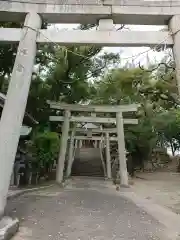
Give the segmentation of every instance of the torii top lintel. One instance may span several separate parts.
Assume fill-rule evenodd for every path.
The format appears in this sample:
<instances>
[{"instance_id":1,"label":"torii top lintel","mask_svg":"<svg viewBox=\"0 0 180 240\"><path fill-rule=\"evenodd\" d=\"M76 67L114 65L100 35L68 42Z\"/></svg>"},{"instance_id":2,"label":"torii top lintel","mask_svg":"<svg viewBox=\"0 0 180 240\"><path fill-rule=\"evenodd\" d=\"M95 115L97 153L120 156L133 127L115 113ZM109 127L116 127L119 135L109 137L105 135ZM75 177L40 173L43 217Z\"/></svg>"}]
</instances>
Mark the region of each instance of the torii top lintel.
<instances>
[{"instance_id":1,"label":"torii top lintel","mask_svg":"<svg viewBox=\"0 0 180 240\"><path fill-rule=\"evenodd\" d=\"M84 24L89 23L97 23L98 19L108 18L112 18L115 24L132 24L143 25L141 24L150 25L166 25L170 18L174 15L179 14L179 10L180 4L178 0L165 1L159 0L154 1L150 0L78 0L51 0L47 1L39 0L22 0L16 1L8 0L0 0L0 21L11 21L22 22L27 12L36 11L41 15L44 20L50 23L80 23Z\"/></svg>"},{"instance_id":2,"label":"torii top lintel","mask_svg":"<svg viewBox=\"0 0 180 240\"><path fill-rule=\"evenodd\" d=\"M88 105L72 104L60 103L48 101L48 103L52 109L67 110L71 111L88 112L99 112L110 113L115 112L113 113L120 112L133 112L137 111L138 107L138 105L137 104L123 105Z\"/></svg>"}]
</instances>

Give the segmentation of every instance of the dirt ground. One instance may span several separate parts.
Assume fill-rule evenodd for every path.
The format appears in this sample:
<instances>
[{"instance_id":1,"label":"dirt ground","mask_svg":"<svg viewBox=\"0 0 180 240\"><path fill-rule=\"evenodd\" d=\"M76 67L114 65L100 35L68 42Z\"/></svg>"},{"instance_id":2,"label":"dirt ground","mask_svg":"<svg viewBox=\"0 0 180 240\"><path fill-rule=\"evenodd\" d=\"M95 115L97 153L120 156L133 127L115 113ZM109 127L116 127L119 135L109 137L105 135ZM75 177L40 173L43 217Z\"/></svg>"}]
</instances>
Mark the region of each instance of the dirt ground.
<instances>
[{"instance_id":1,"label":"dirt ground","mask_svg":"<svg viewBox=\"0 0 180 240\"><path fill-rule=\"evenodd\" d=\"M134 179L134 184L132 187L134 192L138 194L138 195L150 200L162 206L166 207L170 209L174 212L178 214L180 214L180 174L176 173L168 172L156 172L152 173L138 173L136 177L140 177Z\"/></svg>"}]
</instances>

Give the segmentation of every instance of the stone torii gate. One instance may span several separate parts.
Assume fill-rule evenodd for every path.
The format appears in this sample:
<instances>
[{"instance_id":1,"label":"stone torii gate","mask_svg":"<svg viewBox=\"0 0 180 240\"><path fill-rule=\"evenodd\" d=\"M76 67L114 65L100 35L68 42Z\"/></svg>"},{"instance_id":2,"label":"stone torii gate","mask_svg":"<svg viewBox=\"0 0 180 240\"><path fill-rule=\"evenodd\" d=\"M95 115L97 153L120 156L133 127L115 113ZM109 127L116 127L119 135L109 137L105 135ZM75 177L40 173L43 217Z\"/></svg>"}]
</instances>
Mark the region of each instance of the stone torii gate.
<instances>
[{"instance_id":1,"label":"stone torii gate","mask_svg":"<svg viewBox=\"0 0 180 240\"><path fill-rule=\"evenodd\" d=\"M14 161L19 139L21 127L26 105L31 79L36 52L36 43L44 43L48 44L57 43L61 45L84 44L90 44L104 46L130 46L132 47L143 46L156 47L165 46L172 47L173 49L176 66L176 76L178 89L180 94L180 53L179 49L180 37L180 0L163 1L159 0L153 1L147 0L81 0L77 2L74 0L60 1L51 0L49 3L35 0L21 0L17 1L9 0L5 1L0 0L0 22L24 22L23 28L0 28L0 43L19 43L17 54L8 90L6 102L1 116L0 129L0 216L3 214L11 176ZM93 23L98 24L98 29L93 31L73 30L52 30L54 29L41 30L42 20L52 23L83 23L81 24ZM170 30L157 32L153 31L116 31L113 24L156 25L167 25Z\"/></svg>"},{"instance_id":2,"label":"stone torii gate","mask_svg":"<svg viewBox=\"0 0 180 240\"><path fill-rule=\"evenodd\" d=\"M110 147L110 141L116 141L119 139L116 137L109 137L109 133L107 132L105 136L90 136L92 137L86 136L74 136L73 138L69 137L70 141L70 144L68 158L68 162L66 172L66 176L67 178L70 177L71 173L72 166L74 159L75 154L74 155L70 154L73 150L74 144L71 145L71 142L74 143L73 140L80 141L85 140L89 140L99 141L99 145L101 156L102 154L102 150L100 146L100 144L101 142L106 143L106 168L107 172L105 172L105 178L106 176L108 180L112 179L111 168L111 164ZM102 159L101 159L102 161L104 160ZM117 128L116 131L117 133ZM76 148L77 146L74 147ZM75 149L74 150L75 153Z\"/></svg>"},{"instance_id":3,"label":"stone torii gate","mask_svg":"<svg viewBox=\"0 0 180 240\"><path fill-rule=\"evenodd\" d=\"M112 179L111 166L110 146L110 141L117 141L118 139L118 138L113 136L113 137L108 135L111 133L116 133L117 135L117 128L110 128L102 129L98 128L94 129L86 129L88 130L81 128L76 128L74 129L70 129L71 135L69 138L70 140L69 152L68 157L68 162L66 172L66 177L70 177L71 173L71 170L74 159L74 155L72 154L74 145L76 149L76 144L74 144L74 139L75 140L80 140L78 141L87 140L93 140L97 142L98 140L99 142L101 141L105 142L106 146L106 171L107 169L106 174L107 179ZM88 135L86 136L75 136L74 132L79 133L87 134ZM106 135L99 136L91 136L95 133L96 135L97 133L104 134ZM90 136L89 135L90 132ZM100 148L100 144L99 145Z\"/></svg>"},{"instance_id":4,"label":"stone torii gate","mask_svg":"<svg viewBox=\"0 0 180 240\"><path fill-rule=\"evenodd\" d=\"M128 186L128 178L126 162L126 155L124 135L124 124L137 124L139 120L135 119L123 119L123 112L133 112L137 111L137 105L134 104L130 105L102 106L94 105L80 105L66 104L48 101L50 108L58 110L64 110L64 116L50 116L50 121L57 122L63 122L62 131L61 141L60 146L60 151L57 168L56 182L61 183L63 179L63 175L65 162L65 159L67 147L67 143L69 135L70 122L91 123L112 123L116 124L117 138L112 139L118 141L118 153L120 169L119 169L121 180L121 186ZM110 177L110 161L109 132L106 132L106 138L108 162L108 174ZM116 113L116 118L101 117L93 116L92 117L93 113ZM87 112L91 113L91 116L73 116L71 112ZM73 140L75 137L75 129L72 131L70 147L70 157L72 158L72 153ZM69 172L71 168L72 159L68 159L71 163L70 162ZM100 140L100 138L92 137L95 139ZM80 140L84 137L80 136Z\"/></svg>"}]
</instances>

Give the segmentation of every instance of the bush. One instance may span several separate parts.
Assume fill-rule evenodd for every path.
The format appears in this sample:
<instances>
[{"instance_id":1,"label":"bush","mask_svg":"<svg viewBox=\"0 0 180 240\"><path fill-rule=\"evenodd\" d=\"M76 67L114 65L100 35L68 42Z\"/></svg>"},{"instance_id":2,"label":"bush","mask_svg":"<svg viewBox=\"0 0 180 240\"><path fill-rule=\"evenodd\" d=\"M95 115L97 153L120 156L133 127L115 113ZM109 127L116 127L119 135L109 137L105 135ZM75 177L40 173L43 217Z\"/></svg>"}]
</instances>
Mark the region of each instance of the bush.
<instances>
[{"instance_id":1,"label":"bush","mask_svg":"<svg viewBox=\"0 0 180 240\"><path fill-rule=\"evenodd\" d=\"M28 141L28 143L27 144L29 153L30 153L37 163L38 167L48 167L52 166L55 160L57 159L59 150L59 138L57 133L53 132L45 132L43 133L38 133L33 136L32 140Z\"/></svg>"}]
</instances>

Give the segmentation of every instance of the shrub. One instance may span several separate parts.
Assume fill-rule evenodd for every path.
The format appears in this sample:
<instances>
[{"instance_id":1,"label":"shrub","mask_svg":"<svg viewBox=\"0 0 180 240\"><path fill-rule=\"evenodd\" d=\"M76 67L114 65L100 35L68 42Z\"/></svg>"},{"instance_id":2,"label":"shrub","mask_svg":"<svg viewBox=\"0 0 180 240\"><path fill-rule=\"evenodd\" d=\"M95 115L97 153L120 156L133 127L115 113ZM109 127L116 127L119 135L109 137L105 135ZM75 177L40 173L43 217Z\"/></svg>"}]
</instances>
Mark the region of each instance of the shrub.
<instances>
[{"instance_id":1,"label":"shrub","mask_svg":"<svg viewBox=\"0 0 180 240\"><path fill-rule=\"evenodd\" d=\"M27 144L29 153L30 153L37 163L38 166L40 167L51 166L56 159L57 159L59 150L59 138L57 133L53 132L46 132L42 133L36 133L32 138Z\"/></svg>"}]
</instances>

